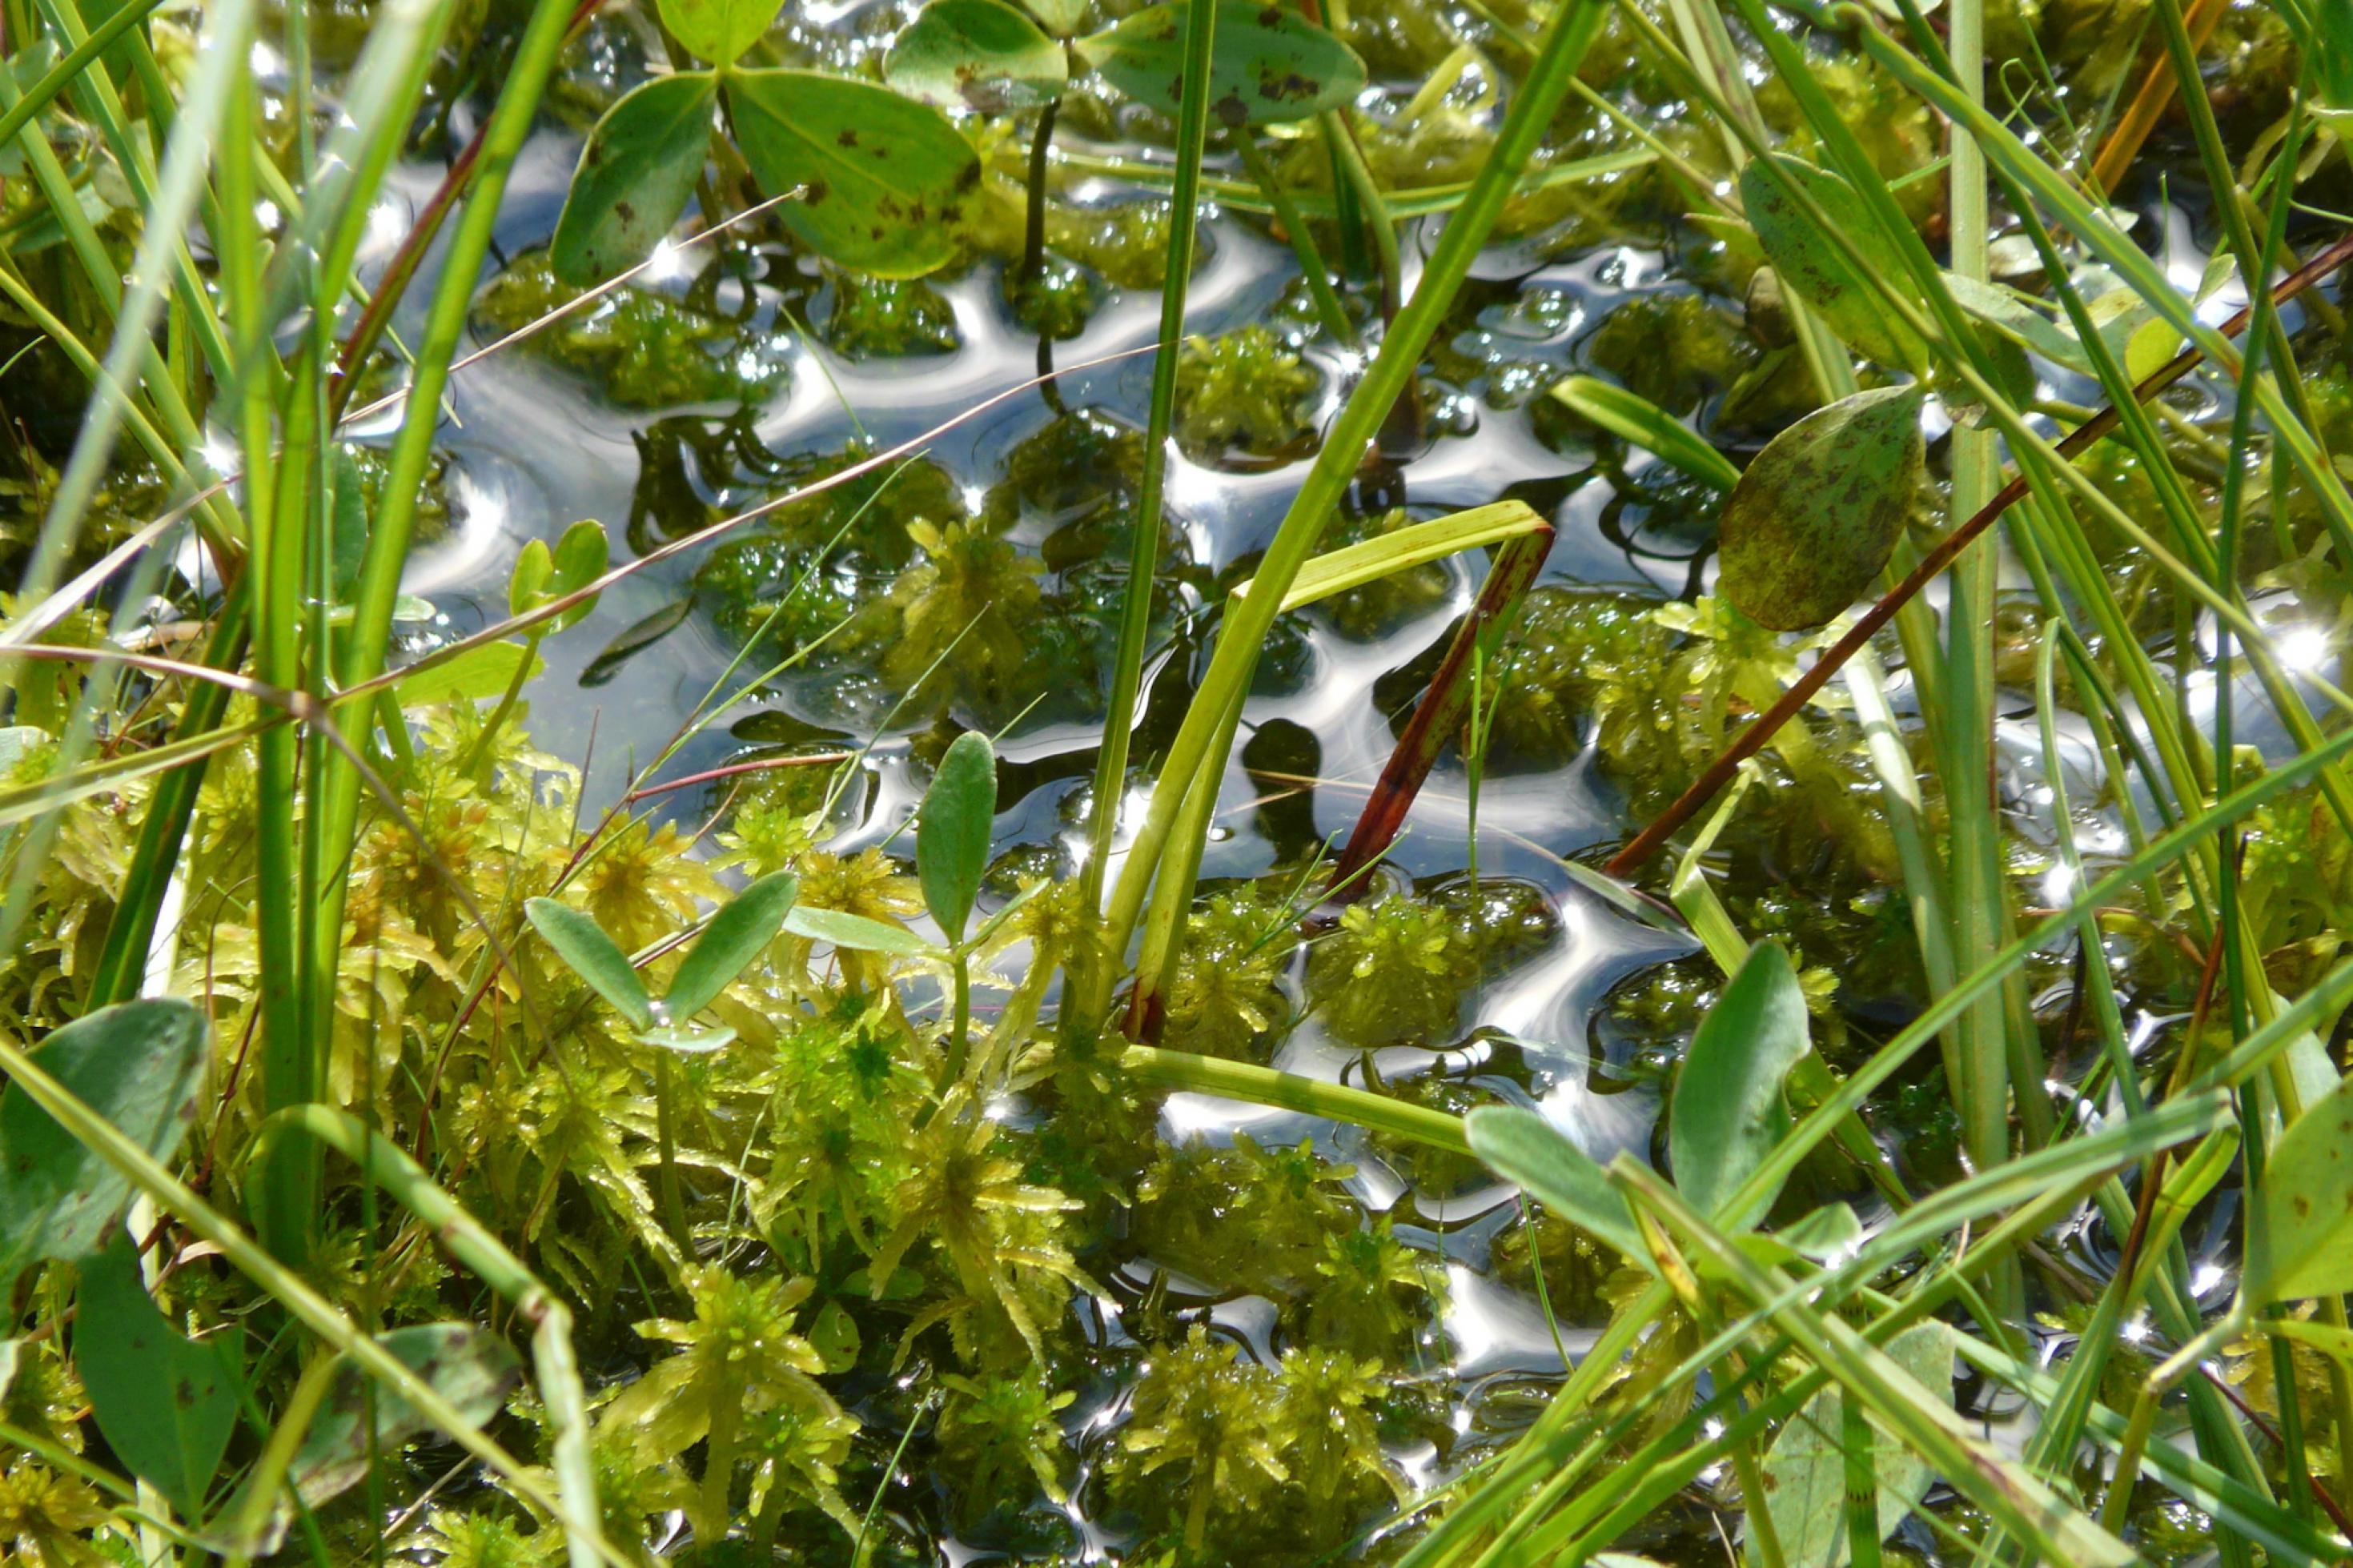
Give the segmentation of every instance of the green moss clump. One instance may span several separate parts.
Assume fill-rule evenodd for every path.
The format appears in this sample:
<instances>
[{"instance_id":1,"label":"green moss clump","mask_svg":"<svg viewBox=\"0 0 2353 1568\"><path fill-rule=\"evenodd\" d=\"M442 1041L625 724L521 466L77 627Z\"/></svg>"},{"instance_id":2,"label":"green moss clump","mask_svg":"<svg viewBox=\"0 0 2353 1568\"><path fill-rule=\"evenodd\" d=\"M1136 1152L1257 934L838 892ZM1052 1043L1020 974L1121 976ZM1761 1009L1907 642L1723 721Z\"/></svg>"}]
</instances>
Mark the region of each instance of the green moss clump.
<instances>
[{"instance_id":1,"label":"green moss clump","mask_svg":"<svg viewBox=\"0 0 2353 1568\"><path fill-rule=\"evenodd\" d=\"M954 352L962 345L954 310L945 295L923 279L884 279L829 269L830 306L819 329L827 343L849 359L897 358Z\"/></svg>"},{"instance_id":2,"label":"green moss clump","mask_svg":"<svg viewBox=\"0 0 2353 1568\"><path fill-rule=\"evenodd\" d=\"M944 1406L935 1432L940 1461L946 1473L955 1477L963 1513L968 1521L998 1508L1024 1504L1039 1490L1058 1504L1067 1501L1063 1478L1068 1454L1058 1417L1075 1400L1074 1393L1057 1393L1031 1368L1011 1373L970 1379L949 1373L941 1380L955 1396Z\"/></svg>"},{"instance_id":3,"label":"green moss clump","mask_svg":"<svg viewBox=\"0 0 2353 1568\"><path fill-rule=\"evenodd\" d=\"M1199 461L1215 462L1238 456L1257 460L1283 460L1302 455L1314 436L1308 402L1322 381L1282 340L1264 326L1252 324L1211 338L1187 337L1179 351L1175 434L1181 449Z\"/></svg>"},{"instance_id":4,"label":"green moss clump","mask_svg":"<svg viewBox=\"0 0 2353 1568\"><path fill-rule=\"evenodd\" d=\"M622 406L643 409L719 401L762 402L785 384L788 371L780 342L750 321L733 319L660 292L627 286L525 340L524 352L562 366ZM543 249L518 258L475 300L475 321L489 332L501 335L529 326L583 293L555 279Z\"/></svg>"},{"instance_id":5,"label":"green moss clump","mask_svg":"<svg viewBox=\"0 0 2353 1568\"><path fill-rule=\"evenodd\" d=\"M1641 771L1658 767L1672 756L1672 743L1659 712L1677 638L1655 618L1656 602L1630 595L1587 592L1549 584L1531 590L1515 630L1496 665L1498 692L1492 732L1492 757L1502 765L1556 766L1577 754L1590 731L1600 751L1617 768Z\"/></svg>"},{"instance_id":6,"label":"green moss clump","mask_svg":"<svg viewBox=\"0 0 2353 1568\"><path fill-rule=\"evenodd\" d=\"M1607 374L1637 395L1672 413L1689 413L1709 395L1729 388L1754 362L1758 353L1744 333L1739 319L1695 292L1656 292L1637 296L1609 313L1581 346L1588 364Z\"/></svg>"},{"instance_id":7,"label":"green moss clump","mask_svg":"<svg viewBox=\"0 0 2353 1568\"><path fill-rule=\"evenodd\" d=\"M1170 210L1166 198L1148 198L1098 206L1049 205L1046 231L1049 248L1096 273L1117 289L1157 292L1164 281Z\"/></svg>"},{"instance_id":8,"label":"green moss clump","mask_svg":"<svg viewBox=\"0 0 2353 1568\"><path fill-rule=\"evenodd\" d=\"M1443 562L1427 562L1324 599L1312 612L1351 638L1366 641L1398 629L1412 617L1440 608L1454 594L1455 574ZM1392 508L1370 516L1347 516L1327 530L1319 550L1327 552L1395 533L1415 522L1403 508Z\"/></svg>"},{"instance_id":9,"label":"green moss clump","mask_svg":"<svg viewBox=\"0 0 2353 1568\"><path fill-rule=\"evenodd\" d=\"M1166 994L1164 1040L1173 1048L1228 1058L1254 1058L1256 1042L1288 1018L1291 1003L1279 984L1293 945L1283 924L1287 911L1265 899L1254 886L1213 896L1189 918L1177 976Z\"/></svg>"},{"instance_id":10,"label":"green moss clump","mask_svg":"<svg viewBox=\"0 0 2353 1568\"><path fill-rule=\"evenodd\" d=\"M1324 1163L1306 1140L1293 1147L1262 1147L1247 1133L1237 1132L1230 1145L1218 1146L1200 1142L1162 1151L1136 1184L1134 1234L1145 1255L1219 1288L1262 1295L1279 1301L1298 1301L1315 1287L1328 1240L1358 1228L1360 1210L1342 1187L1355 1167Z\"/></svg>"},{"instance_id":11,"label":"green moss clump","mask_svg":"<svg viewBox=\"0 0 2353 1568\"><path fill-rule=\"evenodd\" d=\"M1338 927L1311 948L1306 982L1308 999L1335 1039L1364 1049L1407 1043L1434 1047L1450 1043L1459 1025L1462 998L1476 973L1472 939L1439 906L1396 893L1371 903L1356 902L1344 910Z\"/></svg>"}]
</instances>

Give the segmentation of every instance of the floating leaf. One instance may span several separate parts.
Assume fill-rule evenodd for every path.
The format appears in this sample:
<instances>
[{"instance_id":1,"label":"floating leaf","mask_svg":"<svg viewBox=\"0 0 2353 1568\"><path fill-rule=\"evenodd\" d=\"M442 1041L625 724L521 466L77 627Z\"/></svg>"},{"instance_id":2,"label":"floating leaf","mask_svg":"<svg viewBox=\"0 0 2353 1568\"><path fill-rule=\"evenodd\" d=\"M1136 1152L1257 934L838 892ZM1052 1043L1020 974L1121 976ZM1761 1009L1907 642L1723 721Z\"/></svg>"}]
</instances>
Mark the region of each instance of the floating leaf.
<instances>
[{"instance_id":1,"label":"floating leaf","mask_svg":"<svg viewBox=\"0 0 2353 1568\"><path fill-rule=\"evenodd\" d=\"M1627 1200L1583 1150L1540 1113L1519 1107L1488 1107L1473 1110L1466 1119L1466 1133L1473 1152L1560 1218L1570 1221L1633 1262L1647 1268L1650 1261Z\"/></svg>"},{"instance_id":2,"label":"floating leaf","mask_svg":"<svg viewBox=\"0 0 2353 1568\"><path fill-rule=\"evenodd\" d=\"M55 1030L34 1051L31 1058L66 1089L162 1164L170 1163L195 1116L205 1061L206 1024L201 1011L181 999L148 999L103 1007ZM0 1291L27 1266L42 1259L78 1262L101 1250L131 1195L130 1181L69 1133L17 1086L0 1093Z\"/></svg>"},{"instance_id":3,"label":"floating leaf","mask_svg":"<svg viewBox=\"0 0 2353 1568\"><path fill-rule=\"evenodd\" d=\"M918 818L917 868L926 906L951 942L960 942L986 868L994 824L997 788L995 753L986 735L967 731L948 746L924 797Z\"/></svg>"},{"instance_id":4,"label":"floating leaf","mask_svg":"<svg viewBox=\"0 0 2353 1568\"><path fill-rule=\"evenodd\" d=\"M118 1231L113 1244L81 1266L74 1340L75 1361L100 1431L116 1454L138 1477L159 1489L185 1519L198 1517L237 1420L238 1372L235 1331L221 1332L195 1342L175 1332L146 1292L129 1237Z\"/></svg>"},{"instance_id":5,"label":"floating leaf","mask_svg":"<svg viewBox=\"0 0 2353 1568\"><path fill-rule=\"evenodd\" d=\"M1918 300L1902 254L1853 187L1839 175L1791 156L1778 153L1748 163L1738 180L1744 209L1782 284L1811 305L1836 335L1869 358L1890 366L1917 372L1927 363L1926 344L1916 331L1888 313L1883 297L1772 174L1777 168L1820 207L1837 231L1859 251L1871 274L1894 286L1906 300Z\"/></svg>"},{"instance_id":6,"label":"floating leaf","mask_svg":"<svg viewBox=\"0 0 2353 1568\"><path fill-rule=\"evenodd\" d=\"M523 679L534 679L544 668L544 661L518 644L498 641L471 648L454 658L399 679L393 691L403 708L461 701L477 701L499 698L513 681L517 668L528 660L530 668Z\"/></svg>"},{"instance_id":7,"label":"floating leaf","mask_svg":"<svg viewBox=\"0 0 2353 1568\"><path fill-rule=\"evenodd\" d=\"M1338 38L1293 12L1245 0L1217 0L1209 91L1210 111L1228 126L1296 121L1350 103L1366 85L1363 62ZM1113 27L1079 41L1076 47L1120 91L1147 106L1172 112L1180 99L1188 0L1165 0L1128 16Z\"/></svg>"},{"instance_id":8,"label":"floating leaf","mask_svg":"<svg viewBox=\"0 0 2353 1568\"><path fill-rule=\"evenodd\" d=\"M602 115L586 140L550 245L549 260L555 277L580 287L599 281L645 259L681 216L704 166L717 91L717 79L709 72L689 71L652 79L625 95Z\"/></svg>"},{"instance_id":9,"label":"floating leaf","mask_svg":"<svg viewBox=\"0 0 2353 1568\"><path fill-rule=\"evenodd\" d=\"M1920 416L1926 394L1914 384L1860 392L1808 416L1777 436L1750 464L1725 502L1718 523L1722 591L1740 611L1776 630L1803 629L1826 623L1870 589L1902 533L1926 463Z\"/></svg>"},{"instance_id":10,"label":"floating leaf","mask_svg":"<svg viewBox=\"0 0 2353 1568\"><path fill-rule=\"evenodd\" d=\"M776 872L754 881L716 912L681 963L664 1003L673 1022L681 1026L709 1006L780 932L798 893L798 879L790 873Z\"/></svg>"},{"instance_id":11,"label":"floating leaf","mask_svg":"<svg viewBox=\"0 0 2353 1568\"><path fill-rule=\"evenodd\" d=\"M644 1030L654 1026L656 1019L650 997L628 959L598 923L588 915L548 898L533 898L524 906L529 921L569 968L623 1016L634 1029Z\"/></svg>"},{"instance_id":12,"label":"floating leaf","mask_svg":"<svg viewBox=\"0 0 2353 1568\"><path fill-rule=\"evenodd\" d=\"M974 149L937 110L874 84L808 71L777 69L733 72L727 83L740 147L762 187L773 196L801 188L802 197L777 209L785 224L810 246L840 265L884 278L914 278L952 259L967 205L980 185L980 165Z\"/></svg>"},{"instance_id":13,"label":"floating leaf","mask_svg":"<svg viewBox=\"0 0 2353 1568\"><path fill-rule=\"evenodd\" d=\"M796 905L785 920L786 931L848 949L935 960L945 958L944 952L907 929L849 912L806 905Z\"/></svg>"},{"instance_id":14,"label":"floating leaf","mask_svg":"<svg viewBox=\"0 0 2353 1568\"><path fill-rule=\"evenodd\" d=\"M1677 1077L1669 1111L1669 1153L1676 1188L1699 1213L1737 1229L1754 1224L1770 1205L1770 1194L1742 1215L1725 1215L1723 1207L1778 1142L1789 1125L1781 1086L1790 1068L1810 1049L1805 999L1786 952L1777 942L1757 943L1699 1025Z\"/></svg>"},{"instance_id":15,"label":"floating leaf","mask_svg":"<svg viewBox=\"0 0 2353 1568\"><path fill-rule=\"evenodd\" d=\"M2264 1165L2259 1224L2251 1224L2242 1284L2247 1300L2258 1305L2353 1291L2353 1079L2347 1079L2308 1107L2273 1145Z\"/></svg>"},{"instance_id":16,"label":"floating leaf","mask_svg":"<svg viewBox=\"0 0 2353 1568\"><path fill-rule=\"evenodd\" d=\"M895 41L884 60L883 74L890 86L936 106L999 114L1032 108L1060 97L1067 82L1066 53L1025 15L1001 0L932 0Z\"/></svg>"},{"instance_id":17,"label":"floating leaf","mask_svg":"<svg viewBox=\"0 0 2353 1568\"><path fill-rule=\"evenodd\" d=\"M609 563L609 547L602 526L585 520L569 526L551 552L544 541L534 538L524 546L510 576L509 614L518 616L576 592L604 575ZM593 595L537 626L542 635L550 635L575 624L593 610L597 597Z\"/></svg>"},{"instance_id":18,"label":"floating leaf","mask_svg":"<svg viewBox=\"0 0 2353 1568\"><path fill-rule=\"evenodd\" d=\"M1588 375L1573 375L1552 387L1552 396L1584 418L1628 442L1648 451L1693 478L1727 490L1737 483L1741 471L1719 451L1662 409L1626 389Z\"/></svg>"},{"instance_id":19,"label":"floating leaf","mask_svg":"<svg viewBox=\"0 0 2353 1568\"><path fill-rule=\"evenodd\" d=\"M729 67L765 33L780 9L780 0L658 0L662 25L694 56L716 67Z\"/></svg>"},{"instance_id":20,"label":"floating leaf","mask_svg":"<svg viewBox=\"0 0 2353 1568\"><path fill-rule=\"evenodd\" d=\"M1847 1560L1849 1546L1846 1501L1847 1472L1843 1444L1843 1392L1835 1386L1815 1396L1784 1426L1765 1458L1766 1499L1788 1568L1835 1568ZM1875 1474L1881 1539L1892 1532L1925 1494L1933 1473L1907 1447L1873 1426L1872 1467ZM1904 1331L1887 1343L1885 1352L1915 1380L1950 1405L1952 1396L1954 1335L1948 1325L1931 1321Z\"/></svg>"}]
</instances>

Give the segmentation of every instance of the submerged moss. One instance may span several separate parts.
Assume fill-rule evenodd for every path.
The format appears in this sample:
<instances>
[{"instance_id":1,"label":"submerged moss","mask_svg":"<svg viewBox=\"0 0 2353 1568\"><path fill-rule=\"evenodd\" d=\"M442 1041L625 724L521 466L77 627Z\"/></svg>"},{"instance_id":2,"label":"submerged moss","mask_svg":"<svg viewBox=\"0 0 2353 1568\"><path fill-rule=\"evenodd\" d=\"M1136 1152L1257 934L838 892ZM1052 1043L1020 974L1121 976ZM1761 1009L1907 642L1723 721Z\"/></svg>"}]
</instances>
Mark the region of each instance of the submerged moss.
<instances>
[{"instance_id":1,"label":"submerged moss","mask_svg":"<svg viewBox=\"0 0 2353 1568\"><path fill-rule=\"evenodd\" d=\"M1451 1041L1460 1023L1462 1000L1477 972L1470 941L1441 909L1404 895L1392 894L1375 902L1351 904L1344 910L1337 929L1320 940L1310 952L1306 984L1310 1003L1335 1039L1362 1048L1409 1043L1438 1047Z\"/></svg>"},{"instance_id":2,"label":"submerged moss","mask_svg":"<svg viewBox=\"0 0 2353 1568\"><path fill-rule=\"evenodd\" d=\"M747 316L733 316L657 291L625 286L587 309L577 310L525 341L524 352L560 365L621 405L644 409L713 401L757 402L782 387L789 373L781 345L766 329ZM545 251L538 249L512 263L476 300L475 318L489 333L505 334L533 324L584 292L555 280Z\"/></svg>"},{"instance_id":3,"label":"submerged moss","mask_svg":"<svg viewBox=\"0 0 2353 1568\"><path fill-rule=\"evenodd\" d=\"M1181 447L1198 461L1216 462L1238 456L1257 460L1279 460L1298 456L1314 434L1308 400L1320 385L1320 378L1277 334L1256 323L1212 338L1187 337L1179 352L1175 435Z\"/></svg>"}]
</instances>

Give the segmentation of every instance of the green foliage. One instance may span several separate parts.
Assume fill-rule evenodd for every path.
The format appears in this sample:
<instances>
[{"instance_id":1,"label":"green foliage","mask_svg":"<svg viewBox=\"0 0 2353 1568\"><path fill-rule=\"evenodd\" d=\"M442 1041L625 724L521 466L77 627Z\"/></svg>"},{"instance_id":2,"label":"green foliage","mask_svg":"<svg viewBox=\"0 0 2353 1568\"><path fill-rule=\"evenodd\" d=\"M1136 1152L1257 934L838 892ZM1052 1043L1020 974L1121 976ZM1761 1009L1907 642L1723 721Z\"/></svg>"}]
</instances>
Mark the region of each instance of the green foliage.
<instances>
[{"instance_id":1,"label":"green foliage","mask_svg":"<svg viewBox=\"0 0 2353 1568\"><path fill-rule=\"evenodd\" d=\"M692 55L715 67L731 67L767 29L777 16L777 6L769 0L660 0L659 12L662 23Z\"/></svg>"},{"instance_id":2,"label":"green foliage","mask_svg":"<svg viewBox=\"0 0 2353 1568\"><path fill-rule=\"evenodd\" d=\"M723 316L693 299L682 300L648 289L625 286L596 310L572 313L527 340L524 352L554 360L625 407L644 409L708 402L754 402L781 386L788 374L781 348L751 324ZM579 291L559 281L545 250L521 257L483 290L476 305L480 319L491 331L503 334L531 326L579 298Z\"/></svg>"},{"instance_id":3,"label":"green foliage","mask_svg":"<svg viewBox=\"0 0 2353 1568\"><path fill-rule=\"evenodd\" d=\"M1307 972L1307 997L1333 1037L1347 1044L1366 1048L1404 1043L1435 1047L1449 1043L1457 1028L1463 994L1477 973L1467 937L1435 905L1394 893L1369 903L1352 903L1342 914L1338 929L1320 940L1311 952Z\"/></svg>"},{"instance_id":4,"label":"green foliage","mask_svg":"<svg viewBox=\"0 0 2353 1568\"><path fill-rule=\"evenodd\" d=\"M1307 400L1319 387L1319 378L1279 336L1264 326L1252 324L1213 338L1187 337L1180 349L1175 433L1180 447L1198 459L1215 462L1233 454L1256 460L1289 457L1312 435Z\"/></svg>"},{"instance_id":5,"label":"green foliage","mask_svg":"<svg viewBox=\"0 0 2353 1568\"><path fill-rule=\"evenodd\" d=\"M128 1241L119 1236L112 1246L83 1261L77 1300L76 1352L96 1419L110 1446L141 1479L153 1484L186 1518L198 1518L236 1423L239 1371L235 1341L223 1336L195 1343L174 1331L148 1294Z\"/></svg>"},{"instance_id":6,"label":"green foliage","mask_svg":"<svg viewBox=\"0 0 2353 1568\"><path fill-rule=\"evenodd\" d=\"M1686 1054L1670 1109L1668 1142L1677 1186L1696 1210L1734 1229L1754 1223L1771 1205L1771 1196L1736 1214L1726 1206L1780 1142L1789 1123L1782 1087L1790 1070L1810 1049L1805 1001L1788 954L1777 942L1757 943L1704 1018Z\"/></svg>"},{"instance_id":7,"label":"green foliage","mask_svg":"<svg viewBox=\"0 0 2353 1568\"><path fill-rule=\"evenodd\" d=\"M1046 37L1028 16L1001 0L931 0L895 41L882 66L885 79L895 89L939 107L958 107L987 114L1001 114L1033 108L1060 97L1068 76L1063 50Z\"/></svg>"},{"instance_id":8,"label":"green foliage","mask_svg":"<svg viewBox=\"0 0 2353 1568\"><path fill-rule=\"evenodd\" d=\"M1208 96L1210 113L1225 125L1259 124L1303 120L1348 102L1365 84L1364 67L1352 51L1322 28L1288 10L1259 6L1247 0L1218 0ZM1178 98L1188 0L1164 0L1133 14L1104 32L1078 42L1077 50L1126 96L1155 108L1172 110Z\"/></svg>"},{"instance_id":9,"label":"green foliage","mask_svg":"<svg viewBox=\"0 0 2353 1568\"><path fill-rule=\"evenodd\" d=\"M987 735L968 731L950 744L927 789L918 819L917 866L926 906L952 944L964 942L965 926L987 864L993 834L997 787L997 760Z\"/></svg>"},{"instance_id":10,"label":"green foliage","mask_svg":"<svg viewBox=\"0 0 2353 1568\"><path fill-rule=\"evenodd\" d=\"M554 275L565 284L586 287L645 258L676 224L702 174L718 93L718 79L708 73L688 71L649 80L619 100L598 122L586 141L548 252Z\"/></svg>"}]
</instances>

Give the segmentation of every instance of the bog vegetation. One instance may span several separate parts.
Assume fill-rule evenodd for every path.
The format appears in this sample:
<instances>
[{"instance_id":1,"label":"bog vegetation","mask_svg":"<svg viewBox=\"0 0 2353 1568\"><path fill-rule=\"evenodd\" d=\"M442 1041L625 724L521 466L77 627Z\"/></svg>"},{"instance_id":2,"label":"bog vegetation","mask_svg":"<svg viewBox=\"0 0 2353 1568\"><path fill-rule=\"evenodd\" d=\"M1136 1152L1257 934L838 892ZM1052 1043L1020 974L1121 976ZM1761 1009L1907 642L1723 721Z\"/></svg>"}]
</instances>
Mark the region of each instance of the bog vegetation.
<instances>
[{"instance_id":1,"label":"bog vegetation","mask_svg":"<svg viewBox=\"0 0 2353 1568\"><path fill-rule=\"evenodd\" d=\"M2353 0L0 0L0 1556L34 1564L1276 1564L2340 1563L2353 1550Z\"/></svg>"}]
</instances>

